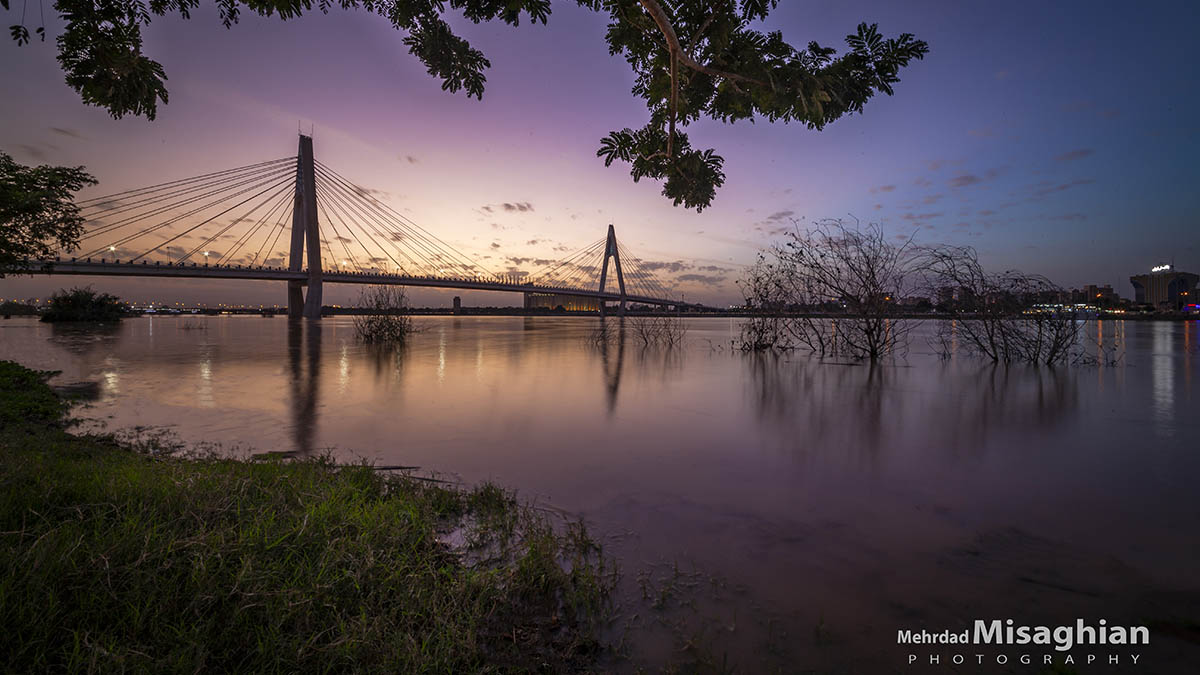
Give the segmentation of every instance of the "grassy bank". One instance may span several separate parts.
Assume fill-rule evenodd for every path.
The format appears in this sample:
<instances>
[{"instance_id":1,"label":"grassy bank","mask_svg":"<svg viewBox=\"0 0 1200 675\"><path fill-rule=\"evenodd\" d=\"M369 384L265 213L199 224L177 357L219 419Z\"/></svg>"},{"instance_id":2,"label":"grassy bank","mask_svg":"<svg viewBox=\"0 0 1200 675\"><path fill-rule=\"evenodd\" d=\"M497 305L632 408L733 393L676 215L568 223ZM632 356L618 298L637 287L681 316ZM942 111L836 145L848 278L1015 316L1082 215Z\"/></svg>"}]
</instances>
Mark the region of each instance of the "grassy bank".
<instances>
[{"instance_id":1,"label":"grassy bank","mask_svg":"<svg viewBox=\"0 0 1200 675\"><path fill-rule=\"evenodd\" d=\"M109 438L68 434L67 407L45 384L45 376L9 362L0 362L0 633L0 671L263 672L330 671L415 672L554 672L589 669L600 649L594 637L614 578L581 526L556 527L492 484L463 491L407 477L386 477L366 466L338 467L326 459L239 461L210 456L187 458L132 451ZM456 528L464 543L455 547L440 542L438 533Z\"/></svg>"}]
</instances>

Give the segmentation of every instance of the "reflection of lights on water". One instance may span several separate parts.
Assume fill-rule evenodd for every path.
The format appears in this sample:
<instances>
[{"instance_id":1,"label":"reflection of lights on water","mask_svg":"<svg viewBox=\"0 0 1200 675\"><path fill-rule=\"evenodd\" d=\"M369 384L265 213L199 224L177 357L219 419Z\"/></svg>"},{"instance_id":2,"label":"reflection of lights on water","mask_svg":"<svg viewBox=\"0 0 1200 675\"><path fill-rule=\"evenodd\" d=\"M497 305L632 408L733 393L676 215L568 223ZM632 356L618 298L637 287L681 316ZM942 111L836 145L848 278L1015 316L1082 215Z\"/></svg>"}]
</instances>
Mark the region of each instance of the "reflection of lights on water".
<instances>
[{"instance_id":1,"label":"reflection of lights on water","mask_svg":"<svg viewBox=\"0 0 1200 675\"><path fill-rule=\"evenodd\" d=\"M1172 332L1175 324L1168 322L1153 322L1153 345L1151 361L1152 394L1156 433L1167 436L1174 436L1174 361L1172 349Z\"/></svg>"},{"instance_id":2,"label":"reflection of lights on water","mask_svg":"<svg viewBox=\"0 0 1200 675\"><path fill-rule=\"evenodd\" d=\"M107 397L116 396L119 392L119 375L117 371L111 370L103 373L103 385L104 393Z\"/></svg>"},{"instance_id":3,"label":"reflection of lights on water","mask_svg":"<svg viewBox=\"0 0 1200 675\"><path fill-rule=\"evenodd\" d=\"M483 376L484 350L482 339L477 342L476 367L476 371L477 379L482 380Z\"/></svg>"},{"instance_id":4,"label":"reflection of lights on water","mask_svg":"<svg viewBox=\"0 0 1200 675\"><path fill-rule=\"evenodd\" d=\"M446 346L445 331L443 327L439 332L439 339L438 362L437 376L439 383L444 382L445 370L445 358Z\"/></svg>"},{"instance_id":5,"label":"reflection of lights on water","mask_svg":"<svg viewBox=\"0 0 1200 675\"><path fill-rule=\"evenodd\" d=\"M200 379L200 385L198 388L198 403L204 407L215 407L215 402L213 396L211 357L206 354L199 363Z\"/></svg>"},{"instance_id":6,"label":"reflection of lights on water","mask_svg":"<svg viewBox=\"0 0 1200 675\"><path fill-rule=\"evenodd\" d=\"M343 394L347 390L349 381L350 370L348 346L343 344L341 350L339 360L339 384L340 390Z\"/></svg>"}]
</instances>

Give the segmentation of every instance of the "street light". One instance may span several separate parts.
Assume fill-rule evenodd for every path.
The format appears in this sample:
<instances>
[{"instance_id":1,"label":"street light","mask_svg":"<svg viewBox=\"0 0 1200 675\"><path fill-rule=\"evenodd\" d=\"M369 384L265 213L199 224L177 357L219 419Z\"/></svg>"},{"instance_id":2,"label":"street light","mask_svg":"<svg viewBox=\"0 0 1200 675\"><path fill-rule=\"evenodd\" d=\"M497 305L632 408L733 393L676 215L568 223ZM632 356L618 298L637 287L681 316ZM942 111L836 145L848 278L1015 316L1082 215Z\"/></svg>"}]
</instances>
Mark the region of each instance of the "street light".
<instances>
[{"instance_id":1,"label":"street light","mask_svg":"<svg viewBox=\"0 0 1200 675\"><path fill-rule=\"evenodd\" d=\"M205 258L205 266L209 265L208 264L208 259L210 252L204 250L203 254Z\"/></svg>"}]
</instances>

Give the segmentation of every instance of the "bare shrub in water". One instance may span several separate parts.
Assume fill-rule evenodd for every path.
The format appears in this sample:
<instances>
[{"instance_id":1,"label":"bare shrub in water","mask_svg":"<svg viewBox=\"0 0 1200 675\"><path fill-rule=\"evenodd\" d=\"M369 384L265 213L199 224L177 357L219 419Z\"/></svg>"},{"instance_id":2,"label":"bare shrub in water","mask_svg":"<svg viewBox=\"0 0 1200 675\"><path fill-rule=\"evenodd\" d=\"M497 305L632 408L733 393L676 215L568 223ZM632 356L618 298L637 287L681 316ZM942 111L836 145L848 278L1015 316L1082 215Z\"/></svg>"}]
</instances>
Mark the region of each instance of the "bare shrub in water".
<instances>
[{"instance_id":1,"label":"bare shrub in water","mask_svg":"<svg viewBox=\"0 0 1200 675\"><path fill-rule=\"evenodd\" d=\"M354 326L357 339L362 342L372 344L403 344L413 332L412 319L407 315L408 307L407 294L402 286L369 286L363 289L355 306L362 313L354 316Z\"/></svg>"},{"instance_id":2,"label":"bare shrub in water","mask_svg":"<svg viewBox=\"0 0 1200 675\"><path fill-rule=\"evenodd\" d=\"M944 298L942 309L955 312L955 321L938 324L938 339L945 345L953 343L955 350L1003 363L1019 362L1050 365L1068 360L1080 340L1081 324L1076 310L1058 303L1063 290L1042 276L1010 271L999 274L986 274L973 248L943 246L925 249L924 282L931 295Z\"/></svg>"},{"instance_id":3,"label":"bare shrub in water","mask_svg":"<svg viewBox=\"0 0 1200 675\"><path fill-rule=\"evenodd\" d=\"M832 219L819 221L803 231L798 227L787 234L787 240L761 257L740 282L747 305L756 314L742 326L742 349L803 348L818 354L836 354L873 361L904 348L915 322L901 316L898 300L911 291L923 259L909 237L896 244L887 238L880 225L852 223Z\"/></svg>"},{"instance_id":4,"label":"bare shrub in water","mask_svg":"<svg viewBox=\"0 0 1200 675\"><path fill-rule=\"evenodd\" d=\"M687 328L681 316L636 316L628 319L634 338L644 346L649 346L673 348L682 346L686 336Z\"/></svg>"},{"instance_id":5,"label":"bare shrub in water","mask_svg":"<svg viewBox=\"0 0 1200 675\"><path fill-rule=\"evenodd\" d=\"M617 318L614 323L603 319L590 330L586 338L589 345L596 347L618 344L624 342L628 333L643 347L660 347L673 349L684 345L688 327L681 316L634 316L626 318Z\"/></svg>"}]
</instances>

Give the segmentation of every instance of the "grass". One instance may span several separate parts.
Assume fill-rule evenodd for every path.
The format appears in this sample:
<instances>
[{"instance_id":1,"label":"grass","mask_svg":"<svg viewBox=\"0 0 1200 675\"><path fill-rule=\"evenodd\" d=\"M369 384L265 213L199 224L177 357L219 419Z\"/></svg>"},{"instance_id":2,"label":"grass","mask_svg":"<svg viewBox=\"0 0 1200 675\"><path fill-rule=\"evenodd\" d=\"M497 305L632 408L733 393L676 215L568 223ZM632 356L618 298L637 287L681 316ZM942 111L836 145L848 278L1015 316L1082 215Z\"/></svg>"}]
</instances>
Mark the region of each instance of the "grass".
<instances>
[{"instance_id":1,"label":"grass","mask_svg":"<svg viewBox=\"0 0 1200 675\"><path fill-rule=\"evenodd\" d=\"M47 375L0 361L0 632L0 671L21 672L557 672L593 669L602 650L595 636L606 614L616 574L580 523L561 528L496 485L459 489L403 476L386 476L368 466L337 466L330 459L249 461L136 451L109 437L68 434L67 405L45 385ZM466 545L456 549L441 542L438 534L454 528L467 529Z\"/></svg>"}]
</instances>

